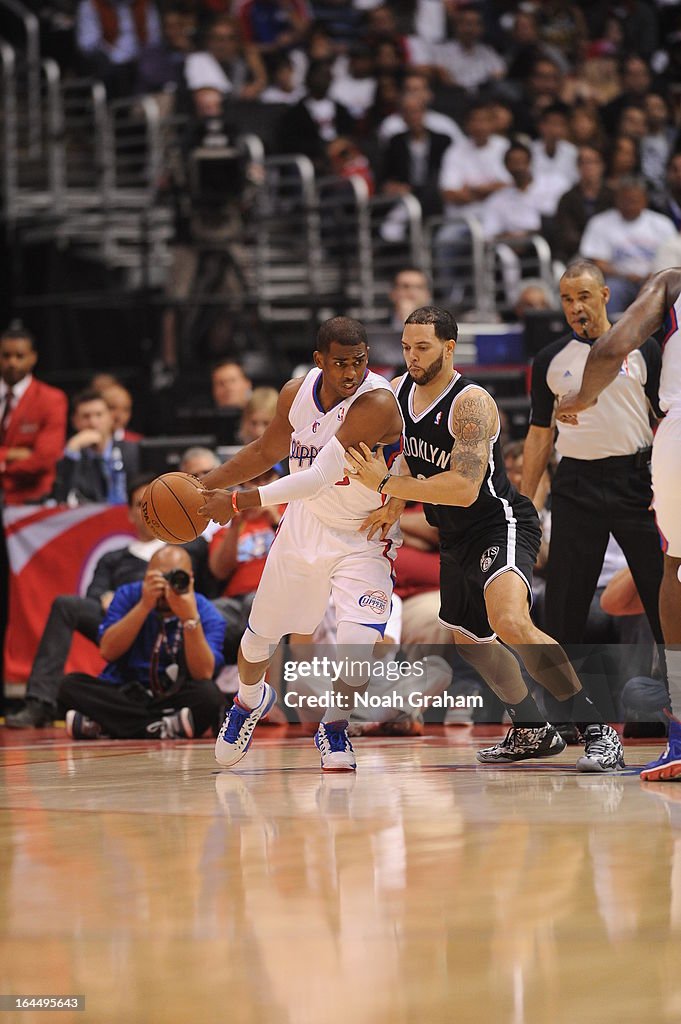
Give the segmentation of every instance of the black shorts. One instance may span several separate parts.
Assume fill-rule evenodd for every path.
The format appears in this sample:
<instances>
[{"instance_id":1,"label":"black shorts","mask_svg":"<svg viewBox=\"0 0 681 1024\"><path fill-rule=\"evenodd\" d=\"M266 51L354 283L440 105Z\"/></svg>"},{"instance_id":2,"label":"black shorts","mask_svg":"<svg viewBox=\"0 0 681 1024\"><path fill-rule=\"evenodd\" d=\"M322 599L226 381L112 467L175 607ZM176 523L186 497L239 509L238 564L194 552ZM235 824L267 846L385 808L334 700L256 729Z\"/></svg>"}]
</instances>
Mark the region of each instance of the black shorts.
<instances>
[{"instance_id":1,"label":"black shorts","mask_svg":"<svg viewBox=\"0 0 681 1024\"><path fill-rule=\"evenodd\" d=\"M455 542L440 544L440 623L446 627L459 630L476 641L492 641L496 636L488 620L484 597L485 589L494 578L507 571L515 571L523 578L528 590L528 601L532 604L532 574L541 543L541 530L536 512L532 505L530 509L514 510L513 521L492 524L489 528L474 537L467 537Z\"/></svg>"}]
</instances>

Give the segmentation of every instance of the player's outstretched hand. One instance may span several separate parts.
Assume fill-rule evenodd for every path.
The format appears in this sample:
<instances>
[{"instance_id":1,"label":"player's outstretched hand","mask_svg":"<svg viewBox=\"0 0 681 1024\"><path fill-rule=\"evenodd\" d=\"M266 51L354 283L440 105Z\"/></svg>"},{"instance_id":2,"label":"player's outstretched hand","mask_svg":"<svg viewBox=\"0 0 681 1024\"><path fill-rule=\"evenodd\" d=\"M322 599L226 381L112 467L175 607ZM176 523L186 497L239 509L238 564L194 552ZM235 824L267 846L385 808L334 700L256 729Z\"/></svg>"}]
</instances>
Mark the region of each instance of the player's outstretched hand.
<instances>
[{"instance_id":1,"label":"player's outstretched hand","mask_svg":"<svg viewBox=\"0 0 681 1024\"><path fill-rule=\"evenodd\" d=\"M562 423L573 425L579 425L578 414L588 408L596 404L596 401L589 402L585 402L578 392L571 392L564 396L557 407L556 418Z\"/></svg>"},{"instance_id":2,"label":"player's outstretched hand","mask_svg":"<svg viewBox=\"0 0 681 1024\"><path fill-rule=\"evenodd\" d=\"M381 446L375 454L364 442L360 442L361 452L357 448L351 447L346 450L346 472L360 481L363 485L372 490L377 490L379 485L388 472Z\"/></svg>"},{"instance_id":3,"label":"player's outstretched hand","mask_svg":"<svg viewBox=\"0 0 681 1024\"><path fill-rule=\"evenodd\" d=\"M200 489L200 493L204 499L204 504L197 509L198 513L206 518L222 525L228 524L234 517L235 513L232 504L231 493L220 489Z\"/></svg>"}]
</instances>

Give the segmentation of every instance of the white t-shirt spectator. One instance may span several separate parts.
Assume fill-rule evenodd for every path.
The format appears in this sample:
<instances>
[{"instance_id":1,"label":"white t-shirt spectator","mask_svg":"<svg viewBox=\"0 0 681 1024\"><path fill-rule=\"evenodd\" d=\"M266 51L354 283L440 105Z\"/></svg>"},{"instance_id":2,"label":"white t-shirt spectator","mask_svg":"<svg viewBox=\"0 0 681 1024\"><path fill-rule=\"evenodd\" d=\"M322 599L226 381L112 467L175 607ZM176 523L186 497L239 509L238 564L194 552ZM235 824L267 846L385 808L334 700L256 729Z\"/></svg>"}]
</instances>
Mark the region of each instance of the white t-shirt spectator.
<instances>
[{"instance_id":1,"label":"white t-shirt spectator","mask_svg":"<svg viewBox=\"0 0 681 1024\"><path fill-rule=\"evenodd\" d=\"M514 185L502 189L490 196L484 205L481 218L484 236L491 239L499 235L512 232L539 232L541 228L541 217L549 215L552 211L553 197L547 189L544 180L540 178L534 178L526 190L520 190Z\"/></svg>"},{"instance_id":2,"label":"white t-shirt spectator","mask_svg":"<svg viewBox=\"0 0 681 1024\"><path fill-rule=\"evenodd\" d=\"M677 232L675 236L666 240L658 249L655 255L653 263L651 267L651 273L656 273L663 270L681 266L681 232Z\"/></svg>"},{"instance_id":3,"label":"white t-shirt spectator","mask_svg":"<svg viewBox=\"0 0 681 1024\"><path fill-rule=\"evenodd\" d=\"M413 23L416 34L419 38L430 44L437 43L445 39L446 31L446 10L442 0L417 0Z\"/></svg>"},{"instance_id":4,"label":"white t-shirt spectator","mask_svg":"<svg viewBox=\"0 0 681 1024\"><path fill-rule=\"evenodd\" d=\"M632 221L625 220L617 209L612 209L596 215L588 222L580 246L580 254L587 258L609 262L621 273L629 273L644 277L650 273L657 249L666 240L676 235L677 231L672 221L666 216L647 209L643 210L639 217Z\"/></svg>"},{"instance_id":5,"label":"white t-shirt spectator","mask_svg":"<svg viewBox=\"0 0 681 1024\"><path fill-rule=\"evenodd\" d=\"M213 55L207 52L198 52L187 55L184 71L186 83L191 92L203 88L213 88L226 95L232 92L233 87L231 82L218 62Z\"/></svg>"},{"instance_id":6,"label":"white t-shirt spectator","mask_svg":"<svg viewBox=\"0 0 681 1024\"><path fill-rule=\"evenodd\" d=\"M466 186L477 187L496 182L511 182L511 178L504 164L504 156L509 145L509 140L500 135L492 135L484 146L476 146L471 140L467 139L459 145L451 145L445 152L440 172L439 187L441 191L457 191ZM491 196L484 200L462 205L448 204L447 210L452 213L463 212L480 218L483 208Z\"/></svg>"},{"instance_id":7,"label":"white t-shirt spectator","mask_svg":"<svg viewBox=\"0 0 681 1024\"><path fill-rule=\"evenodd\" d=\"M577 147L571 143L565 140L558 141L554 156L550 157L546 152L543 142L539 139L531 142L530 146L532 154L532 171L534 176L539 177L550 176L562 178L566 183L563 192L567 191L578 181L577 156Z\"/></svg>"},{"instance_id":8,"label":"white t-shirt spectator","mask_svg":"<svg viewBox=\"0 0 681 1024\"><path fill-rule=\"evenodd\" d=\"M427 129L433 132L449 136L453 143L459 143L464 142L466 138L463 132L453 119L437 111L427 110L424 117L424 124ZM385 143L396 135L407 131L407 126L401 114L395 113L385 118L381 123L378 129L378 137L381 142Z\"/></svg>"},{"instance_id":9,"label":"white t-shirt spectator","mask_svg":"<svg viewBox=\"0 0 681 1024\"><path fill-rule=\"evenodd\" d=\"M297 87L288 92L276 86L270 85L262 92L258 98L260 102L270 104L282 104L295 105L305 94L305 89L302 87Z\"/></svg>"},{"instance_id":10,"label":"white t-shirt spectator","mask_svg":"<svg viewBox=\"0 0 681 1024\"><path fill-rule=\"evenodd\" d=\"M334 78L328 94L332 99L346 107L355 120L362 118L374 101L376 89L376 79L370 76L363 78L356 78L346 73Z\"/></svg>"},{"instance_id":11,"label":"white t-shirt spectator","mask_svg":"<svg viewBox=\"0 0 681 1024\"><path fill-rule=\"evenodd\" d=\"M658 188L664 188L666 166L671 152L672 140L668 134L664 131L654 135L646 135L641 141L641 166L642 172L646 179Z\"/></svg>"},{"instance_id":12,"label":"white t-shirt spectator","mask_svg":"<svg viewBox=\"0 0 681 1024\"><path fill-rule=\"evenodd\" d=\"M337 136L335 121L336 109L333 101L326 97L320 100L316 100L309 96L304 102L309 114L317 126L320 138L325 142L333 141Z\"/></svg>"},{"instance_id":13,"label":"white t-shirt spectator","mask_svg":"<svg viewBox=\"0 0 681 1024\"><path fill-rule=\"evenodd\" d=\"M432 63L452 73L456 83L468 91L476 91L478 87L491 79L503 76L506 71L506 66L502 58L490 47L481 43L475 44L470 50L464 49L457 40L434 45L432 51Z\"/></svg>"}]
</instances>

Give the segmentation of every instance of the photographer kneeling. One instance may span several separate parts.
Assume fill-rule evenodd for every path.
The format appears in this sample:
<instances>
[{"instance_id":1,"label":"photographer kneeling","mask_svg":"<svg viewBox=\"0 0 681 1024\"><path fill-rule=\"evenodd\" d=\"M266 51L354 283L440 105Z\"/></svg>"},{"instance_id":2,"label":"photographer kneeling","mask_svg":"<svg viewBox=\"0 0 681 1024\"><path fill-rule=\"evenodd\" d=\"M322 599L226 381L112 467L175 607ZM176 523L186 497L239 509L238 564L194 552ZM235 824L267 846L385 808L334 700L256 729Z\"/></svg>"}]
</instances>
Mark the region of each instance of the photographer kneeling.
<instances>
[{"instance_id":1,"label":"photographer kneeling","mask_svg":"<svg viewBox=\"0 0 681 1024\"><path fill-rule=\"evenodd\" d=\"M104 735L119 739L167 739L200 737L209 727L215 736L222 718L224 698L212 679L222 666L225 621L204 596L195 593L190 557L181 547L165 546L152 557L142 582L121 585L116 591L99 630L101 653L108 663L98 678L79 672L63 677L58 696L60 706L65 710L67 733L75 739L97 739Z\"/></svg>"}]
</instances>

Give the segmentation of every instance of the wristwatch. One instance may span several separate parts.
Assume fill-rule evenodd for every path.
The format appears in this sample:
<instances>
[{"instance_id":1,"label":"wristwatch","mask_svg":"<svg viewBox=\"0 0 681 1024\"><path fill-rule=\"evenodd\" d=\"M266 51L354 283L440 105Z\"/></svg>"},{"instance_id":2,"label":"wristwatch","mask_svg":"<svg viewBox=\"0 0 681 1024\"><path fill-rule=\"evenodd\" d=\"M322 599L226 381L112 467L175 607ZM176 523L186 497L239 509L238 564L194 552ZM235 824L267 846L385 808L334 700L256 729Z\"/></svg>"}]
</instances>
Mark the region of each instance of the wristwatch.
<instances>
[{"instance_id":1,"label":"wristwatch","mask_svg":"<svg viewBox=\"0 0 681 1024\"><path fill-rule=\"evenodd\" d=\"M200 623L200 618L191 618L186 620L183 620L182 624L184 630L192 631L196 629Z\"/></svg>"}]
</instances>

